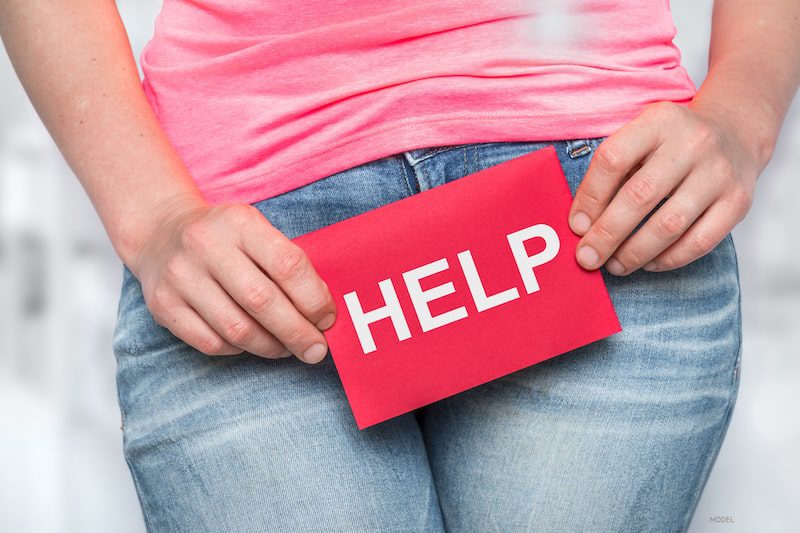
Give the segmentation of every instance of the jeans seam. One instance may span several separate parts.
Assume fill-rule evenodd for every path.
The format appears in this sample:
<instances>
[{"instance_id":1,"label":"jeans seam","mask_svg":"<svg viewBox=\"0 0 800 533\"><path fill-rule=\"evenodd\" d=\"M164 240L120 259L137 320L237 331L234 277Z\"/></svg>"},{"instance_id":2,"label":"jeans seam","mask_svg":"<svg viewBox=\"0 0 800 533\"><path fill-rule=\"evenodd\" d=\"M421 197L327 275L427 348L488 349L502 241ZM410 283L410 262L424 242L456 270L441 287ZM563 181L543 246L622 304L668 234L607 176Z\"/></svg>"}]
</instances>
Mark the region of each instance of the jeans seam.
<instances>
[{"instance_id":1,"label":"jeans seam","mask_svg":"<svg viewBox=\"0 0 800 533\"><path fill-rule=\"evenodd\" d=\"M126 449L123 454L130 471L140 505L144 523L147 531L153 531L153 521L150 513L148 510L140 480L135 467Z\"/></svg>"},{"instance_id":2,"label":"jeans seam","mask_svg":"<svg viewBox=\"0 0 800 533\"><path fill-rule=\"evenodd\" d=\"M740 275L739 268L738 255L736 250L732 233L728 233L728 239L734 260L737 286L737 332L739 343L738 352L734 368L732 379L732 384L737 385L736 389L738 392L738 381L740 380L742 355L743 355L743 347L742 308L742 301Z\"/></svg>"},{"instance_id":3,"label":"jeans seam","mask_svg":"<svg viewBox=\"0 0 800 533\"><path fill-rule=\"evenodd\" d=\"M153 520L145 498L143 488L135 467L128 451L127 443L128 437L128 429L123 422L122 433L123 444L122 449L124 458L129 470L139 502L143 520L147 531L153 531ZM117 390L117 394L121 415L124 419L124 414L123 403L121 397L120 387L118 385Z\"/></svg>"},{"instance_id":4,"label":"jeans seam","mask_svg":"<svg viewBox=\"0 0 800 533\"><path fill-rule=\"evenodd\" d=\"M736 389L734 389L728 400L725 416L718 429L715 440L715 451L707 459L703 467L701 474L702 483L695 489L695 493L692 498L692 503L689 507L682 526L681 531L686 532L690 526L701 497L704 492L713 467L715 464L721 450L732 416L734 408L736 396Z\"/></svg>"},{"instance_id":5,"label":"jeans seam","mask_svg":"<svg viewBox=\"0 0 800 533\"><path fill-rule=\"evenodd\" d=\"M412 183L407 169L408 164L403 156L398 156L397 160L401 168L403 175L405 184L407 188L409 195L413 195L419 192L420 188L415 176L413 185Z\"/></svg>"},{"instance_id":6,"label":"jeans seam","mask_svg":"<svg viewBox=\"0 0 800 533\"><path fill-rule=\"evenodd\" d=\"M693 518L701 497L704 491L712 469L719 455L730 424L738 395L740 373L739 368L742 355L742 327L741 292L738 259L733 241L732 235L728 234L727 239L733 253L736 275L737 297L737 325L736 323L738 342L737 353L733 371L730 377L731 393L728 399L725 417L719 427L717 434L715 452L708 457L701 476L702 482L694 494L692 503L684 519L682 531L687 531Z\"/></svg>"},{"instance_id":7,"label":"jeans seam","mask_svg":"<svg viewBox=\"0 0 800 533\"><path fill-rule=\"evenodd\" d=\"M123 311L123 301L125 297L124 291L126 290L126 277L130 276L136 284L140 282L131 273L127 265L123 265L123 277L122 285L120 289L121 294L117 306L117 316L114 334L115 343L112 349L117 367L116 374L116 393L118 406L120 411L121 423L120 428L122 440L122 448L123 456L128 467L137 496L143 519L147 531L153 531L153 519L148 511L140 480L127 448L128 435L129 429L126 424L126 420L124 404L122 397L119 369L120 365L120 354L116 344L116 339L118 338L120 325L124 319L122 315Z\"/></svg>"}]
</instances>

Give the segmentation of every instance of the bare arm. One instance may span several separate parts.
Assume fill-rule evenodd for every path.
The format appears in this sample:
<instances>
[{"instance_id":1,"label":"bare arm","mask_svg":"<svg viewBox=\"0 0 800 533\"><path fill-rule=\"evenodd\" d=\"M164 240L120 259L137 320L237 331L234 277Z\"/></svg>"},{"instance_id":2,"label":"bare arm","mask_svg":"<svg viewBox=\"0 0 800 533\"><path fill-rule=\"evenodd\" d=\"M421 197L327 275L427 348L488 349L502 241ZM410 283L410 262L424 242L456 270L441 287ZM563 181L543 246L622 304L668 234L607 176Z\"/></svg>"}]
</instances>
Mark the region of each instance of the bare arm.
<instances>
[{"instance_id":1,"label":"bare arm","mask_svg":"<svg viewBox=\"0 0 800 533\"><path fill-rule=\"evenodd\" d=\"M578 190L570 212L571 229L583 237L576 248L576 258L583 267L593 269L604 265L614 275L626 275L640 268L653 271L678 268L708 253L743 219L751 205L757 178L771 157L782 123L800 83L800 0L717 0L714 4L708 75L688 109L670 102L656 102L601 143ZM668 199L634 235L630 235L641 220L664 198Z\"/></svg>"},{"instance_id":2,"label":"bare arm","mask_svg":"<svg viewBox=\"0 0 800 533\"><path fill-rule=\"evenodd\" d=\"M758 164L763 168L770 159L784 119L800 83L800 0L717 0L714 4L708 74L692 103L694 108L710 114L716 114L721 122L730 121L729 127L739 131L751 140Z\"/></svg>"},{"instance_id":3,"label":"bare arm","mask_svg":"<svg viewBox=\"0 0 800 533\"><path fill-rule=\"evenodd\" d=\"M158 217L181 207L189 208L205 203L183 164L165 136L144 95L127 35L114 2L110 0L1 0L0 5L0 34L17 73L39 115L95 206L117 252L127 265L135 263L138 243Z\"/></svg>"},{"instance_id":4,"label":"bare arm","mask_svg":"<svg viewBox=\"0 0 800 533\"><path fill-rule=\"evenodd\" d=\"M332 324L334 307L328 290L300 249L278 231L251 205L210 206L203 198L160 125L143 92L128 38L114 0L0 0L0 35L16 71L38 113L94 205L119 256L142 283L148 306L159 323L204 353L219 355L240 353L245 350L268 357L287 355L285 347L308 362L318 362L328 349L321 331Z\"/></svg>"}]
</instances>

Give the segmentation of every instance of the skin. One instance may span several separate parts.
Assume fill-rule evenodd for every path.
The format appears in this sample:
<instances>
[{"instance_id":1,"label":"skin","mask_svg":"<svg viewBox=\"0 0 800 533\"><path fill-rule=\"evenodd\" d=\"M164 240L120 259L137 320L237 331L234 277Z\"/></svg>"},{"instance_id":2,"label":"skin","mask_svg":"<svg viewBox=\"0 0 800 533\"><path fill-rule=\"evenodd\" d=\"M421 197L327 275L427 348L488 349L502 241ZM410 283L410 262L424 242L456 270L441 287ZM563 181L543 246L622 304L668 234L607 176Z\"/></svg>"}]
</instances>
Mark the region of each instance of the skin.
<instances>
[{"instance_id":1,"label":"skin","mask_svg":"<svg viewBox=\"0 0 800 533\"><path fill-rule=\"evenodd\" d=\"M714 2L708 76L689 106L666 102L655 102L600 144L579 187L570 210L569 223L575 233L582 236L576 248L576 260L585 269L596 269L605 264L608 273L624 276L641 268L647 271L664 271L681 267L710 252L744 218L752 203L757 179L771 157L781 125L800 82L800 0L725 0ZM633 230L661 201L666 200L639 229Z\"/></svg>"},{"instance_id":2,"label":"skin","mask_svg":"<svg viewBox=\"0 0 800 533\"><path fill-rule=\"evenodd\" d=\"M303 251L278 231L254 207L244 204L212 205L205 201L160 125L143 92L130 44L115 4L112 0L0 0L0 35L20 79L35 108L94 205L116 251L142 285L145 301L157 323L206 355L228 355L246 352L269 358L294 355L308 363L320 362L328 352L323 332L335 322L336 310L329 290ZM715 3L709 75L689 109L665 102L652 105L600 145L576 196L569 219L572 227L582 238L575 254L585 268L598 268L613 255L627 273L652 260L657 269L676 268L708 252L743 217L751 201L756 178L770 158L780 126L800 78L798 15L800 3L795 0L726 0ZM669 193L670 199L643 228L630 237L631 230L658 201ZM587 262L590 247L598 259ZM608 271L618 270L608 261Z\"/></svg>"},{"instance_id":3,"label":"skin","mask_svg":"<svg viewBox=\"0 0 800 533\"><path fill-rule=\"evenodd\" d=\"M206 355L228 355L246 352L270 358L294 355L311 364L321 361L328 351L323 331L335 321L335 308L330 292L301 249L272 226L255 207L244 204L211 205L206 202L162 129L143 92L129 41L115 4L112 0L0 0L0 35L16 71L38 113L94 205L118 255L140 281L147 306L158 323Z\"/></svg>"}]
</instances>

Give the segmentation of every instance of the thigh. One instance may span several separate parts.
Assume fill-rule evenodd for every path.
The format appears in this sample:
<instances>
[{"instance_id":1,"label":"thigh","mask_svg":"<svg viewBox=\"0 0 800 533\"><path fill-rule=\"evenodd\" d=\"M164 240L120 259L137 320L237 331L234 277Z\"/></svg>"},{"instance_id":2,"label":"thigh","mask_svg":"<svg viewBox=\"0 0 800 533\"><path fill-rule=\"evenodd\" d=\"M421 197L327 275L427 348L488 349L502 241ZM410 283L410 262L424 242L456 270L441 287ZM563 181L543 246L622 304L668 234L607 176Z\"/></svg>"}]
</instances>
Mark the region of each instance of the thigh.
<instances>
[{"instance_id":1,"label":"thigh","mask_svg":"<svg viewBox=\"0 0 800 533\"><path fill-rule=\"evenodd\" d=\"M680 531L686 528L726 431L737 392L741 334L738 271L732 240L729 235L713 252L684 268L662 273L638 272L623 278L602 272L623 329L621 333L418 410L446 527L455 531ZM440 153L416 165L421 180L446 181L482 166L491 165L540 147L538 143L512 143L501 145L466 146ZM597 141L555 143L573 194L586 170Z\"/></svg>"},{"instance_id":2,"label":"thigh","mask_svg":"<svg viewBox=\"0 0 800 533\"><path fill-rule=\"evenodd\" d=\"M114 340L120 408L124 417L123 430L124 453L133 476L148 528L152 531L367 530L427 531L441 529L441 516L418 423L410 414L361 432L356 427L330 355L319 365L307 365L294 358L267 360L247 354L230 357L208 357L195 350L155 323L145 304L139 282L126 268ZM390 157L343 172L297 190L255 204L277 228L292 237L408 195L409 191L400 159Z\"/></svg>"}]
</instances>

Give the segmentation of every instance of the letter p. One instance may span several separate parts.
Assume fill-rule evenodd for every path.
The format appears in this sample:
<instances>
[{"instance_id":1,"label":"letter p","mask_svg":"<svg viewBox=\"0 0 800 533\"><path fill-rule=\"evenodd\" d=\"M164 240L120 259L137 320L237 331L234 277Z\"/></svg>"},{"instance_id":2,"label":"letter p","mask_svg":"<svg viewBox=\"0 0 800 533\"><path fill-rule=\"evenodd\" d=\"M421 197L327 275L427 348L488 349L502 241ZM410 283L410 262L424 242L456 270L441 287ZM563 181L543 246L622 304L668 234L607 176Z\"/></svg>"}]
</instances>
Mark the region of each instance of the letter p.
<instances>
[{"instance_id":1,"label":"letter p","mask_svg":"<svg viewBox=\"0 0 800 533\"><path fill-rule=\"evenodd\" d=\"M552 260L557 254L560 248L560 241L557 234L553 228L545 224L538 224L506 235L526 290L528 294L536 292L541 289L533 269ZM545 246L543 250L529 257L525 247L525 242L536 237L545 240Z\"/></svg>"}]
</instances>

